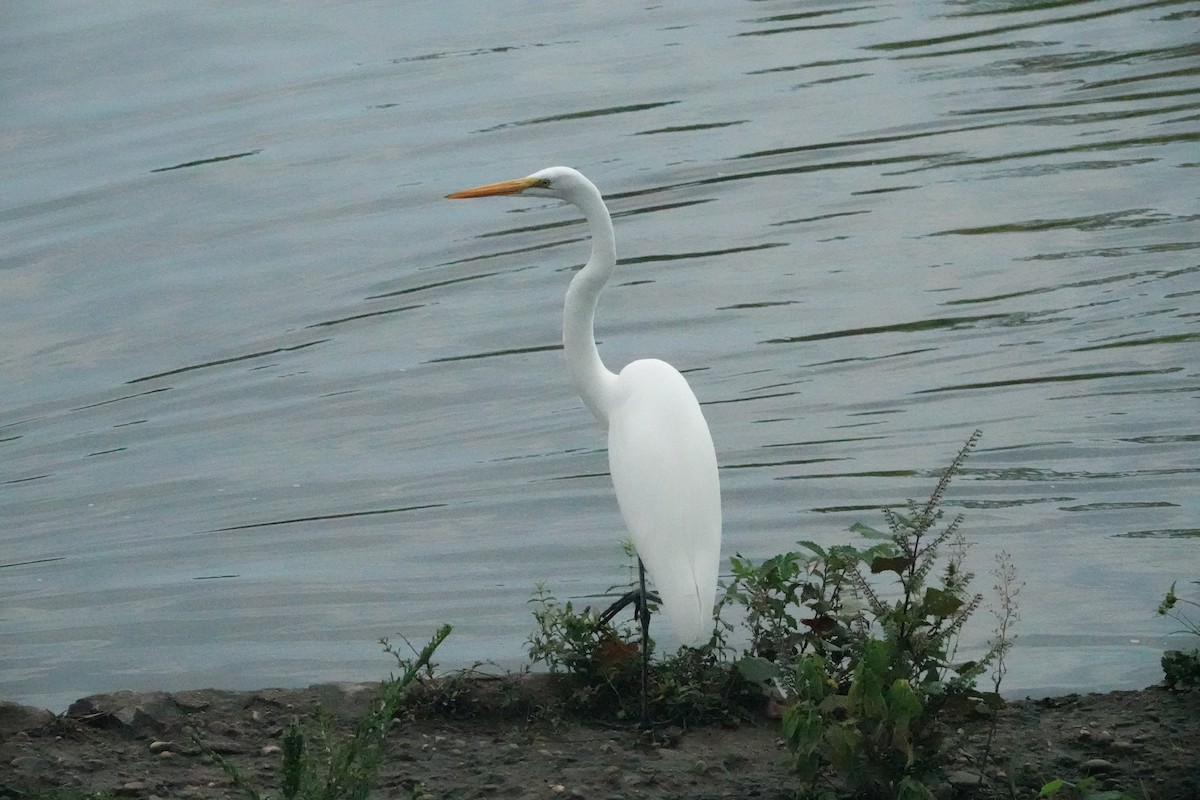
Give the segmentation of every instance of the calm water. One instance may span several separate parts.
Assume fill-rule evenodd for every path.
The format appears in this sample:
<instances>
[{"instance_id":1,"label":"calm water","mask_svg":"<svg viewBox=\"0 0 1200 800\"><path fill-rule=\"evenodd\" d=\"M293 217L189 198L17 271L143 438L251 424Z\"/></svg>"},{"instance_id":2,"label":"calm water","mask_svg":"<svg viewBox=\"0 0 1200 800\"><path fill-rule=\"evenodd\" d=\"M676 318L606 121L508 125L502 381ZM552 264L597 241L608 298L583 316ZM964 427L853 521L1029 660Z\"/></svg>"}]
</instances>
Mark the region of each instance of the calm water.
<instances>
[{"instance_id":1,"label":"calm water","mask_svg":"<svg viewBox=\"0 0 1200 800\"><path fill-rule=\"evenodd\" d=\"M1010 551L1026 584L1007 688L1013 693L1142 686L1155 681L1168 629L1152 610L1170 581L1200 578L1200 179L1200 2L764 2L669 5L494 3L101 4L61 2L7 4L0 14L0 367L0 696L59 709L81 694L120 688L248 687L381 677L391 667L375 640L402 633L419 645L441 621L456 627L439 655L443 666L522 663L533 585L542 580L561 597L590 597L627 578L600 431L569 390L558 345L562 292L586 253L585 232L573 210L540 199L443 202L445 192L563 162L583 170L603 188L615 215L622 266L601 302L597 332L610 367L651 354L684 369L706 408L723 472L727 552L765 558L804 538L836 543L855 520L879 524L878 508L925 494L962 441L978 426L985 438L948 500L966 513L979 589L989 589L992 553Z\"/></svg>"}]
</instances>

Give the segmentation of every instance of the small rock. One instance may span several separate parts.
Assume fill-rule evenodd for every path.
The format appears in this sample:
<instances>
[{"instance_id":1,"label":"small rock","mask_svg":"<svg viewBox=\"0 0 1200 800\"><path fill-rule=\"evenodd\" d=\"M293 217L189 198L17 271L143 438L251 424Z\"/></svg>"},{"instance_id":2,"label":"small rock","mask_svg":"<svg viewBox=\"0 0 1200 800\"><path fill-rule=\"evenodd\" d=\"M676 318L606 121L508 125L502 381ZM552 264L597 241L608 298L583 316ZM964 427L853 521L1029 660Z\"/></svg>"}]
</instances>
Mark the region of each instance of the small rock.
<instances>
[{"instance_id":1,"label":"small rock","mask_svg":"<svg viewBox=\"0 0 1200 800\"><path fill-rule=\"evenodd\" d=\"M173 758L175 754L170 750L163 750L158 753L158 757L164 760L168 759Z\"/></svg>"},{"instance_id":2,"label":"small rock","mask_svg":"<svg viewBox=\"0 0 1200 800\"><path fill-rule=\"evenodd\" d=\"M68 709L67 716L89 725L117 730L132 738L160 738L169 726L181 718L183 711L171 696L164 692L139 693L124 691L102 695L97 695L75 701Z\"/></svg>"},{"instance_id":3,"label":"small rock","mask_svg":"<svg viewBox=\"0 0 1200 800\"><path fill-rule=\"evenodd\" d=\"M946 781L952 786L961 788L974 787L979 786L982 781L981 774L960 770L950 772L946 776Z\"/></svg>"},{"instance_id":4,"label":"small rock","mask_svg":"<svg viewBox=\"0 0 1200 800\"><path fill-rule=\"evenodd\" d=\"M264 756L279 755L282 751L278 745L270 744L261 748L260 755Z\"/></svg>"},{"instance_id":5,"label":"small rock","mask_svg":"<svg viewBox=\"0 0 1200 800\"><path fill-rule=\"evenodd\" d=\"M1104 759L1098 758L1093 758L1084 762L1083 766L1086 771L1090 773L1100 773L1112 771L1116 769L1116 765Z\"/></svg>"},{"instance_id":6,"label":"small rock","mask_svg":"<svg viewBox=\"0 0 1200 800\"><path fill-rule=\"evenodd\" d=\"M124 784L117 790L117 794L125 796L131 796L140 794L147 788L147 784L143 781L131 781Z\"/></svg>"},{"instance_id":7,"label":"small rock","mask_svg":"<svg viewBox=\"0 0 1200 800\"><path fill-rule=\"evenodd\" d=\"M156 740L150 743L149 748L152 753L159 753L165 750L169 750L173 746L172 742L160 740Z\"/></svg>"},{"instance_id":8,"label":"small rock","mask_svg":"<svg viewBox=\"0 0 1200 800\"><path fill-rule=\"evenodd\" d=\"M212 739L206 741L206 747L219 755L227 756L230 755L246 755L252 752L250 745L226 740Z\"/></svg>"},{"instance_id":9,"label":"small rock","mask_svg":"<svg viewBox=\"0 0 1200 800\"><path fill-rule=\"evenodd\" d=\"M1114 740L1111 745L1112 749L1119 752L1129 752L1138 749L1138 746L1133 742L1125 740Z\"/></svg>"},{"instance_id":10,"label":"small rock","mask_svg":"<svg viewBox=\"0 0 1200 800\"><path fill-rule=\"evenodd\" d=\"M42 760L36 756L28 755L23 756L18 756L12 759L8 764L16 771L33 774L42 770Z\"/></svg>"},{"instance_id":11,"label":"small rock","mask_svg":"<svg viewBox=\"0 0 1200 800\"><path fill-rule=\"evenodd\" d=\"M1071 770L1076 769L1079 765L1080 759L1073 754L1068 752L1060 752L1053 760L1055 765L1061 770Z\"/></svg>"},{"instance_id":12,"label":"small rock","mask_svg":"<svg viewBox=\"0 0 1200 800\"><path fill-rule=\"evenodd\" d=\"M186 713L191 713L206 710L210 707L211 703L205 692L201 691L181 691L169 696L171 703L176 707Z\"/></svg>"}]
</instances>

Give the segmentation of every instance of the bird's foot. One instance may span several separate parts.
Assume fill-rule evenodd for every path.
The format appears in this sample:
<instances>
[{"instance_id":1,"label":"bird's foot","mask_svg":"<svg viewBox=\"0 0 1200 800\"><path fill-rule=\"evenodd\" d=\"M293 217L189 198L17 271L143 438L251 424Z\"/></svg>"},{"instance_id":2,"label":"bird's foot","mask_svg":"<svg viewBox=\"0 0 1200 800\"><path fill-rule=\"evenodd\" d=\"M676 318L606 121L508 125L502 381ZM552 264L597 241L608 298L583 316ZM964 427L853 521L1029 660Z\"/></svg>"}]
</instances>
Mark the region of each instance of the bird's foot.
<instances>
[{"instance_id":1,"label":"bird's foot","mask_svg":"<svg viewBox=\"0 0 1200 800\"><path fill-rule=\"evenodd\" d=\"M622 610L630 605L634 605L634 616L635 620L641 620L644 614L648 614L648 605L652 603L657 605L662 602L656 592L644 591L639 587L626 592L604 611L599 617L599 625L608 624Z\"/></svg>"}]
</instances>

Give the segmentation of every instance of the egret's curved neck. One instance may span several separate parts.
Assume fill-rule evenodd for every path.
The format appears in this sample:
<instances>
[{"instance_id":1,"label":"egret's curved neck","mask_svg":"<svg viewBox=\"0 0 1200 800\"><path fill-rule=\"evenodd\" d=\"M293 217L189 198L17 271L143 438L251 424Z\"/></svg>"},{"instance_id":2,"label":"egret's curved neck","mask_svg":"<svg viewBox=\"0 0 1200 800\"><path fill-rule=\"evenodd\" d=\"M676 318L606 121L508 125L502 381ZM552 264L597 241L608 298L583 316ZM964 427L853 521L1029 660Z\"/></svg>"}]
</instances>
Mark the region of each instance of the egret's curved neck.
<instances>
[{"instance_id":1,"label":"egret's curved neck","mask_svg":"<svg viewBox=\"0 0 1200 800\"><path fill-rule=\"evenodd\" d=\"M564 309L564 349L573 387L599 421L607 425L611 401L610 394L617 377L604 366L595 343L594 318L597 301L615 266L615 236L610 216L598 189L589 184L586 191L571 200L582 212L589 226L592 242L591 255L585 266L575 275L567 291Z\"/></svg>"}]
</instances>

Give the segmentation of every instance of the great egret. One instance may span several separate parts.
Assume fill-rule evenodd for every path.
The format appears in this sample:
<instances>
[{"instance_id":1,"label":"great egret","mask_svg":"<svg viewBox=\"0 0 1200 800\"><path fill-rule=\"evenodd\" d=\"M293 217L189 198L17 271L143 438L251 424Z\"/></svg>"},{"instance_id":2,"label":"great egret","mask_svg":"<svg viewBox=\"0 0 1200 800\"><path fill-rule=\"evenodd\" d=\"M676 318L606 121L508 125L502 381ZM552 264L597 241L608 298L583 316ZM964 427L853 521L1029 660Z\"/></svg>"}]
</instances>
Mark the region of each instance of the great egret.
<instances>
[{"instance_id":1,"label":"great egret","mask_svg":"<svg viewBox=\"0 0 1200 800\"><path fill-rule=\"evenodd\" d=\"M661 610L675 634L687 644L701 643L711 633L720 552L721 508L717 464L711 436L697 399L677 369L658 359L636 360L615 375L604 366L594 340L594 316L598 298L616 264L615 237L609 212L597 187L581 173L568 167L550 167L523 178L478 186L448 195L451 199L520 195L558 198L576 206L583 214L591 231L591 257L570 283L565 299L563 334L564 349L573 387L591 412L607 428L610 472L619 507L639 558L641 591L638 603L643 635L643 682L645 678L645 639L648 626L644 573L648 571L659 596Z\"/></svg>"}]
</instances>

